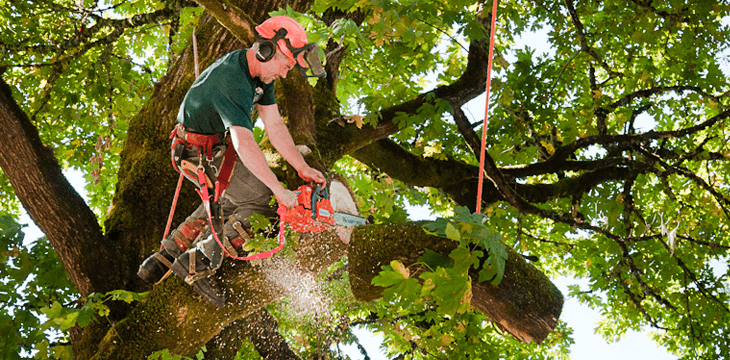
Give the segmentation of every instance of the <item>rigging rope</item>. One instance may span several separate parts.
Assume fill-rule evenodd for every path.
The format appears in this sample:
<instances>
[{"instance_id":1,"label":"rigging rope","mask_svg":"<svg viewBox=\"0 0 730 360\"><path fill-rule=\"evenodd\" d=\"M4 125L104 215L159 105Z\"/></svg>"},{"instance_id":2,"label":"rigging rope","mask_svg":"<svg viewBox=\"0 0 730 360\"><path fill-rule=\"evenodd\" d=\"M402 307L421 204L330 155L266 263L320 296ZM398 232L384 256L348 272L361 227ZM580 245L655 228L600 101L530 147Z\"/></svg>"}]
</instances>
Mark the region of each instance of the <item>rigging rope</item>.
<instances>
[{"instance_id":1,"label":"rigging rope","mask_svg":"<svg viewBox=\"0 0 730 360\"><path fill-rule=\"evenodd\" d=\"M493 4L491 24L490 35L490 43L487 74L486 89L486 99L484 123L483 125L482 132L479 175L476 205L476 213L481 213L482 192L484 173L484 165L486 142L486 137L488 121L491 78L491 73L493 58L496 17L498 0L493 0Z\"/></svg>"},{"instance_id":2,"label":"rigging rope","mask_svg":"<svg viewBox=\"0 0 730 360\"><path fill-rule=\"evenodd\" d=\"M194 60L194 68L196 80L198 78L199 74L198 59L197 42L195 32L195 27L193 28L192 37L193 42Z\"/></svg>"}]
</instances>

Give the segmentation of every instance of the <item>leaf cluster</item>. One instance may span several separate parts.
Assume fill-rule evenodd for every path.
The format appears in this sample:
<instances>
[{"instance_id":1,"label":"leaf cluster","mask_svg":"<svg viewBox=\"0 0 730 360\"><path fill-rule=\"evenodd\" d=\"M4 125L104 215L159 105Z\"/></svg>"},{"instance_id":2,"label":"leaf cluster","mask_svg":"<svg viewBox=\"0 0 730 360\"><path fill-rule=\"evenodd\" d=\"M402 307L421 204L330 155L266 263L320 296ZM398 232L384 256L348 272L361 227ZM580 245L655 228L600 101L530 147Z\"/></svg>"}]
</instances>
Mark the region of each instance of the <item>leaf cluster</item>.
<instances>
[{"instance_id":1,"label":"leaf cluster","mask_svg":"<svg viewBox=\"0 0 730 360\"><path fill-rule=\"evenodd\" d=\"M45 1L13 2L13 6L0 6L0 67L4 68L3 79L12 86L18 103L36 126L43 142L52 149L62 166L82 170L87 183L86 189L90 204L96 211L102 225L111 202L119 161L119 154L126 138L130 118L137 113L153 89L153 82L160 78L167 69L169 33L182 30L188 35L192 28L193 12L174 9L175 4L150 1L117 1L101 3L89 1ZM14 209L17 204L6 202Z\"/></svg>"},{"instance_id":2,"label":"leaf cluster","mask_svg":"<svg viewBox=\"0 0 730 360\"><path fill-rule=\"evenodd\" d=\"M63 339L62 332L48 332L48 327L42 309L51 303L58 302L69 303L75 299L75 290L58 256L44 236L32 242L26 242L22 230L24 226L10 216L0 216L0 301L4 310L0 313L0 345L0 357L7 359L17 359L26 358L36 349L48 347L49 343L56 343L58 339ZM70 346L64 347L63 343L55 351L60 358L64 354L70 355Z\"/></svg>"}]
</instances>

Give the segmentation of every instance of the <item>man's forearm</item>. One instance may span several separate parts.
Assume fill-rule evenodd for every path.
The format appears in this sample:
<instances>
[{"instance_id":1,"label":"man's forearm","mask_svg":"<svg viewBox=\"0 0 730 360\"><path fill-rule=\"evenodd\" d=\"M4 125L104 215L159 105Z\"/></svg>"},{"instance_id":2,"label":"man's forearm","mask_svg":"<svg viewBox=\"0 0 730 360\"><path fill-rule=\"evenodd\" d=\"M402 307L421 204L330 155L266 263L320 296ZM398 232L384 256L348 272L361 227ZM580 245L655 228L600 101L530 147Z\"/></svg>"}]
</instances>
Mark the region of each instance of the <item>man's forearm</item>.
<instances>
[{"instance_id":1,"label":"man's forearm","mask_svg":"<svg viewBox=\"0 0 730 360\"><path fill-rule=\"evenodd\" d=\"M270 126L271 128L266 129L269 139L272 145L282 156L287 162L297 170L300 171L303 167L308 166L301 153L298 151L288 130L283 123L275 123Z\"/></svg>"}]
</instances>

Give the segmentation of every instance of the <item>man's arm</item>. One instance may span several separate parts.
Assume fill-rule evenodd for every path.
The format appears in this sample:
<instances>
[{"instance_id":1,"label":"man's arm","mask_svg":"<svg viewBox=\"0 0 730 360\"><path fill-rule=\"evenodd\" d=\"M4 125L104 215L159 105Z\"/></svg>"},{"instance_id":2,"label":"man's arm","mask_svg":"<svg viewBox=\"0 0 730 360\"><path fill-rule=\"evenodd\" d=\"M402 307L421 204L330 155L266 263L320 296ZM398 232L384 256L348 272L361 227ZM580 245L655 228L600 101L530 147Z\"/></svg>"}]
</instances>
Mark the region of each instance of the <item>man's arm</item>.
<instances>
[{"instance_id":1,"label":"man's arm","mask_svg":"<svg viewBox=\"0 0 730 360\"><path fill-rule=\"evenodd\" d=\"M275 174L271 171L261 150L256 142L252 132L247 128L239 126L231 126L229 129L234 147L240 158L248 169L273 192L280 204L290 209L297 205L297 198L295 193L284 188L279 182Z\"/></svg>"},{"instance_id":2,"label":"man's arm","mask_svg":"<svg viewBox=\"0 0 730 360\"><path fill-rule=\"evenodd\" d=\"M306 162L301 154L296 148L292 138L286 126L281 118L278 107L275 103L271 105L257 105L259 114L264 124L268 136L271 143L287 162L297 170L299 176L306 181L312 181L324 183L325 179L321 172L310 167Z\"/></svg>"}]
</instances>

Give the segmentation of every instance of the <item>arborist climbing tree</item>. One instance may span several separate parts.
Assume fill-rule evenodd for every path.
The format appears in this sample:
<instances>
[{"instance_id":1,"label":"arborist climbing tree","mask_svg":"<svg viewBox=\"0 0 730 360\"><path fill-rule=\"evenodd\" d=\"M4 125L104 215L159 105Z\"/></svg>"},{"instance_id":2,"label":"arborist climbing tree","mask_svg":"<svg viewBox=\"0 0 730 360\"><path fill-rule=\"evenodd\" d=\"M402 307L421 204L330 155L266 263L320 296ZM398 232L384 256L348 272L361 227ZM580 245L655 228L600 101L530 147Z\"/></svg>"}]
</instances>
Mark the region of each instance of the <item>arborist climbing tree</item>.
<instances>
[{"instance_id":1,"label":"arborist climbing tree","mask_svg":"<svg viewBox=\"0 0 730 360\"><path fill-rule=\"evenodd\" d=\"M275 16L255 27L259 37L251 48L234 51L225 55L210 66L197 78L188 91L178 113L178 124L172 131L171 157L176 170L198 186L202 202L198 209L169 236L162 240L162 248L142 263L137 274L147 282L158 282L170 268L208 301L222 307L225 303L225 299L210 276L219 268L225 255L238 258L243 245L250 236L250 224L247 218L254 213L270 217L276 217L276 209L270 205L273 194L281 207L292 209L298 205L296 194L282 186L268 166L265 158L253 134L252 111L257 110L272 144L305 181L324 183L325 179L321 172L309 166L295 146L291 136L279 113L274 92L273 81L284 77L294 68L309 69L314 77L324 77L324 70L320 62L316 45L308 42L306 32L294 19L284 16Z\"/></svg>"}]
</instances>

